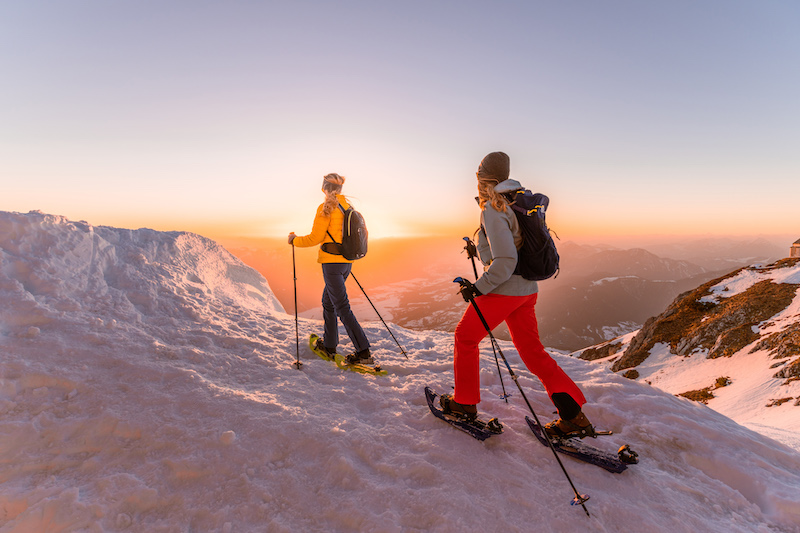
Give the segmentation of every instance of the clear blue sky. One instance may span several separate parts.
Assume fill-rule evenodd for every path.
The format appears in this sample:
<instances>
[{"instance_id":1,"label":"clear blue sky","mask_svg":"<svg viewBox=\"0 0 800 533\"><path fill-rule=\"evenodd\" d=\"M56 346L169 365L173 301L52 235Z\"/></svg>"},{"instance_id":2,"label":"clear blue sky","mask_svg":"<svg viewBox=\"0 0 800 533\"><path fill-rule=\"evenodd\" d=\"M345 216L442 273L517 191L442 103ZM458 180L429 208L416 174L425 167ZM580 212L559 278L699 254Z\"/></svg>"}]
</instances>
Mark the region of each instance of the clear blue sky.
<instances>
[{"instance_id":1,"label":"clear blue sky","mask_svg":"<svg viewBox=\"0 0 800 533\"><path fill-rule=\"evenodd\" d=\"M349 177L344 190L367 216L372 236L454 231L458 237L475 227L474 173L483 154L500 149L511 155L513 177L551 197L549 221L569 238L630 233L800 233L800 1L632 1L407 2L15 1L0 2L0 178L3 210L26 211L36 209L98 224L197 231L213 237L229 234L274 235L309 231L323 174L334 171Z\"/></svg>"}]
</instances>

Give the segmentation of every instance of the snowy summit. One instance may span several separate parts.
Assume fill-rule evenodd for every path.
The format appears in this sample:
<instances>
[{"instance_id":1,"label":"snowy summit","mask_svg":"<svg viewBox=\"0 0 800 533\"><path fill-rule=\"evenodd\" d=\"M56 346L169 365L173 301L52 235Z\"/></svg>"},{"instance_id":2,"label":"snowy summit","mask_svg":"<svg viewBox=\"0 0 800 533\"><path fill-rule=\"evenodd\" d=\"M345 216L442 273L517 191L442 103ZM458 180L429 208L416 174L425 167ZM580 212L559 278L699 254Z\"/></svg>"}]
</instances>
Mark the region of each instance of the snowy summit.
<instances>
[{"instance_id":1,"label":"snowy summit","mask_svg":"<svg viewBox=\"0 0 800 533\"><path fill-rule=\"evenodd\" d=\"M389 375L371 376L341 370L313 355L304 344L310 334L321 332L321 322L306 318L299 321L301 371L292 366L296 356L295 319L279 305L266 280L212 241L193 234L97 227L51 215L0 212L0 532L210 531L231 532L595 531L668 532L800 532L800 453L744 427L705 406L615 374L604 366L556 354L560 364L580 385L589 400L585 410L597 428L615 431L591 443L613 451L626 442L640 454L640 463L617 475L566 457L561 457L579 492L589 495L589 516L570 504L573 494L551 452L536 441L524 421L528 410L517 393L504 403L490 347L482 350L483 413L500 418L505 432L481 443L435 418L425 404L424 385L445 392L452 384L452 333L416 332L388 324L411 357L407 361L381 323L364 316L374 355ZM555 417L540 383L524 370L511 343L500 342L533 407L544 421Z\"/></svg>"}]
</instances>

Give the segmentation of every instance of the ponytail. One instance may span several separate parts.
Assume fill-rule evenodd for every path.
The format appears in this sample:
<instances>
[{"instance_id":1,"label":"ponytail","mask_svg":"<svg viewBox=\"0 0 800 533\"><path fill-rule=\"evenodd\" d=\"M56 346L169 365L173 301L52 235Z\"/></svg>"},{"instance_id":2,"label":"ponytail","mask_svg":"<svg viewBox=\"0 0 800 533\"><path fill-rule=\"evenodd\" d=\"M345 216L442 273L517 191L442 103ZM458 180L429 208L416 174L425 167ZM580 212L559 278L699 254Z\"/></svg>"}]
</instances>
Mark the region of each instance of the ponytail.
<instances>
[{"instance_id":1,"label":"ponytail","mask_svg":"<svg viewBox=\"0 0 800 533\"><path fill-rule=\"evenodd\" d=\"M495 189L496 182L490 181L478 180L478 198L480 207L483 211L487 203L491 204L493 208L500 212L506 212L508 201L502 194L498 193Z\"/></svg>"},{"instance_id":2,"label":"ponytail","mask_svg":"<svg viewBox=\"0 0 800 533\"><path fill-rule=\"evenodd\" d=\"M323 180L322 190L324 191L326 196L322 208L322 212L324 216L329 217L338 204L337 194L341 193L342 186L346 178L335 173L332 173L325 176Z\"/></svg>"}]
</instances>

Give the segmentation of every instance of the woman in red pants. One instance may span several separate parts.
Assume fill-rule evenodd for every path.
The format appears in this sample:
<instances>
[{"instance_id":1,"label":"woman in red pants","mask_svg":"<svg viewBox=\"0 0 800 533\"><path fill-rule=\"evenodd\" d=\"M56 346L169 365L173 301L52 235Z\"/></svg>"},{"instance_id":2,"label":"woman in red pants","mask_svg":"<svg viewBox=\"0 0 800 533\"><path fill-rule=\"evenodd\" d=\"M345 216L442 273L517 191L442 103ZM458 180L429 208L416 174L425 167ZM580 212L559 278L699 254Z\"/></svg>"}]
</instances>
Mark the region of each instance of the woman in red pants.
<instances>
[{"instance_id":1,"label":"woman in red pants","mask_svg":"<svg viewBox=\"0 0 800 533\"><path fill-rule=\"evenodd\" d=\"M520 184L509 177L510 159L504 152L492 152L483 159L477 171L481 228L477 242L480 259L488 267L475 283L462 288L461 292L466 302L474 299L491 330L505 320L511 334L512 340L527 368L540 379L561 417L545 426L549 434L560 438L576 436L581 437L594 434L593 427L581 410L586 401L581 391L545 350L539 336L535 310L538 293L537 282L526 279L515 273L517 265L517 250L521 245L522 237L517 219L509 205L508 195L522 188ZM468 306L455 331L455 345L454 366L455 390L453 395L445 394L440 400L443 411L469 419L477 416L477 405L480 401L479 356L479 343L488 334L473 307Z\"/></svg>"}]
</instances>

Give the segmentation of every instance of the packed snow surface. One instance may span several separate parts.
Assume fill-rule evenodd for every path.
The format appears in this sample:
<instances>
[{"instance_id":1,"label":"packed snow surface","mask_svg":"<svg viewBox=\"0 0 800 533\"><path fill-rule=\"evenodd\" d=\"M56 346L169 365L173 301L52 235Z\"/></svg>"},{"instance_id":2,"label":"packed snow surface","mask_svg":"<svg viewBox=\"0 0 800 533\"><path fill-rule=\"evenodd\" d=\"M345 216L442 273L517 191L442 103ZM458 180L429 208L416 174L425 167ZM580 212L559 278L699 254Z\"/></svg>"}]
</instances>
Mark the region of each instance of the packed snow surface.
<instances>
[{"instance_id":1,"label":"packed snow surface","mask_svg":"<svg viewBox=\"0 0 800 533\"><path fill-rule=\"evenodd\" d=\"M613 374L601 366L557 354L558 362L581 386L590 402L585 410L596 426L616 433L592 442L611 451L628 442L642 460L619 476L565 457L563 462L579 491L592 497L587 503L591 518L569 503L574 495L550 451L535 440L523 420L528 410L509 378L504 385L513 395L507 404L499 398L500 384L490 348L482 349L483 412L501 418L506 431L482 444L432 416L425 403L424 385L446 392L452 383L452 335L447 333L410 331L388 324L411 357L406 360L382 324L362 316L376 356L390 375L378 378L341 370L311 354L304 344L309 334L322 332L319 320L299 319L300 370L292 366L297 354L294 316L281 310L266 281L214 243L195 235L94 227L48 215L0 213L0 532L192 531L343 532L481 531L800 532L800 454L703 406ZM538 381L523 369L511 343L500 343L535 411L543 420L553 418L553 409Z\"/></svg>"}]
</instances>

